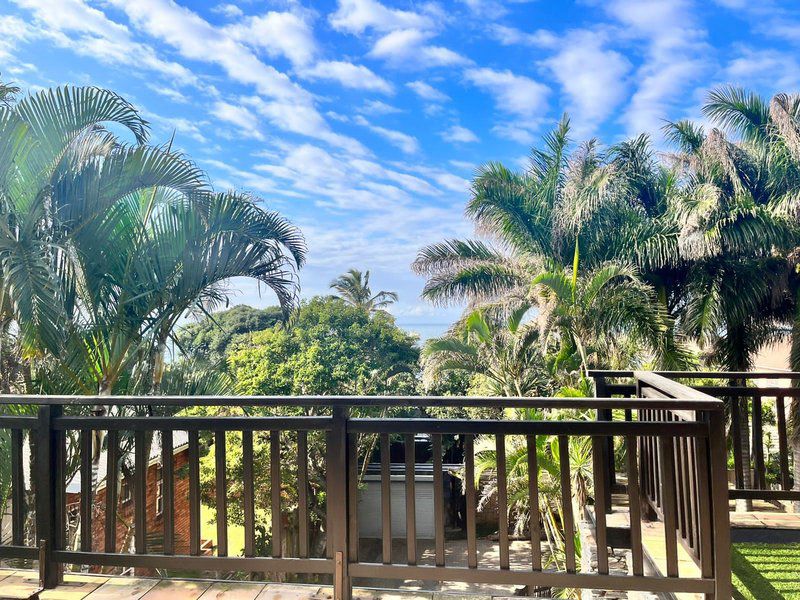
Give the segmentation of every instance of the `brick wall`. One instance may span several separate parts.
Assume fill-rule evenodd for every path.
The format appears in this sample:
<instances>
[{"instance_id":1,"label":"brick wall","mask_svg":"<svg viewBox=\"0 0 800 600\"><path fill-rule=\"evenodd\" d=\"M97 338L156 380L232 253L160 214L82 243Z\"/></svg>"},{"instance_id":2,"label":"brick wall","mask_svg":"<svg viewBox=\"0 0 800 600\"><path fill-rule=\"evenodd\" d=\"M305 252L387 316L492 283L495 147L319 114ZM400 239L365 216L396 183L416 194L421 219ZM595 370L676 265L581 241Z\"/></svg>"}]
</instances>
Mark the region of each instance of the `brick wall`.
<instances>
[{"instance_id":1,"label":"brick wall","mask_svg":"<svg viewBox=\"0 0 800 600\"><path fill-rule=\"evenodd\" d=\"M189 554L189 511L188 452L185 448L178 451L173 455L174 481L174 510L175 554ZM146 523L149 552L163 552L163 513L158 513L156 506L157 493L161 470L160 461L149 465L146 478L147 501L146 506ZM132 547L132 530L134 518L133 481L124 480L119 496L116 525L116 552L125 552ZM92 551L105 551L105 528L106 486L96 491L92 515ZM131 490L130 499L123 501L123 494L126 486ZM146 569L137 569L135 573L144 575L149 574Z\"/></svg>"}]
</instances>

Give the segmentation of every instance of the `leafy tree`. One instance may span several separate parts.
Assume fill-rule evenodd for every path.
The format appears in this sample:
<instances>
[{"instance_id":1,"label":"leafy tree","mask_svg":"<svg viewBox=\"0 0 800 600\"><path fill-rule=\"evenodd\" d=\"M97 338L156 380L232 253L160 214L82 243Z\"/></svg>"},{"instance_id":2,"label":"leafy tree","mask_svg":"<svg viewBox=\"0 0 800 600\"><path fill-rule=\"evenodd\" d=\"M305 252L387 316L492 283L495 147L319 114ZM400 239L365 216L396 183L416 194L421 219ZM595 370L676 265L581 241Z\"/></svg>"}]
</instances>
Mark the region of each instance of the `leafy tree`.
<instances>
[{"instance_id":1,"label":"leafy tree","mask_svg":"<svg viewBox=\"0 0 800 600\"><path fill-rule=\"evenodd\" d=\"M242 394L274 394L297 395L320 394L375 394L396 392L399 381L409 382L403 374L416 374L419 353L415 338L397 327L392 316L382 311L370 315L340 299L318 297L302 304L289 327L277 326L254 335L228 356L229 367L238 392Z\"/></svg>"},{"instance_id":2,"label":"leafy tree","mask_svg":"<svg viewBox=\"0 0 800 600\"><path fill-rule=\"evenodd\" d=\"M385 308L398 300L398 294L390 291L380 291L373 295L369 283L370 271L362 272L356 269L351 269L331 282L330 288L336 290L336 295L352 306L356 306L369 312L375 312Z\"/></svg>"},{"instance_id":3,"label":"leafy tree","mask_svg":"<svg viewBox=\"0 0 800 600\"><path fill-rule=\"evenodd\" d=\"M538 327L521 322L529 307L525 305L507 315L490 314L497 311L476 310L455 326L454 331L448 336L428 341L423 350L423 363L426 383L430 385L445 373L460 372L476 376L478 385L487 388L492 395L515 396L535 396L546 395L551 388L540 341Z\"/></svg>"},{"instance_id":4,"label":"leafy tree","mask_svg":"<svg viewBox=\"0 0 800 600\"><path fill-rule=\"evenodd\" d=\"M250 334L273 327L283 319L284 313L280 307L275 306L259 309L244 305L237 305L227 310L207 315L199 321L184 325L179 328L176 335L176 341L182 354L186 357L202 360L214 364L224 361L230 347Z\"/></svg>"}]
</instances>

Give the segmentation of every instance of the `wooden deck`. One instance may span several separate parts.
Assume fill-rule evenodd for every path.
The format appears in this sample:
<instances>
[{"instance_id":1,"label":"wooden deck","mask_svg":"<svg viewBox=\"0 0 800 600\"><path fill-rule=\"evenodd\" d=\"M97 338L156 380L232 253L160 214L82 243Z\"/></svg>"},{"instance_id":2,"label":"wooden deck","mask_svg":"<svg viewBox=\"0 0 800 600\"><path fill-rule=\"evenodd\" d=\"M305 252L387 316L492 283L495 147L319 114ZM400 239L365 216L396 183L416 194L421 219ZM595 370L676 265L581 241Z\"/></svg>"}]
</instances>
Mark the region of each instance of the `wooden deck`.
<instances>
[{"instance_id":1,"label":"wooden deck","mask_svg":"<svg viewBox=\"0 0 800 600\"><path fill-rule=\"evenodd\" d=\"M332 600L334 591L327 586L226 581L164 579L75 574L65 574L63 583L55 589L40 591L37 571L0 569L0 599L61 600ZM477 600L511 600L511 597L412 590L386 590L363 588L354 588L353 593L354 600L462 600L470 595Z\"/></svg>"}]
</instances>

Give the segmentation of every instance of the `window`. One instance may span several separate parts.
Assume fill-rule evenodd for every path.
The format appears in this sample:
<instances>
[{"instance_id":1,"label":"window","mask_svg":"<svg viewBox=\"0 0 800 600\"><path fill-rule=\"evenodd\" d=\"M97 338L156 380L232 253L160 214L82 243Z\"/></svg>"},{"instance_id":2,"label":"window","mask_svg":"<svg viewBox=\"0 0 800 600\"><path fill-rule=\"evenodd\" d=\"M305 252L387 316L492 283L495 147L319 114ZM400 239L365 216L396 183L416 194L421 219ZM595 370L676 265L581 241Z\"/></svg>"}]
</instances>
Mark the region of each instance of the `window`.
<instances>
[{"instance_id":1,"label":"window","mask_svg":"<svg viewBox=\"0 0 800 600\"><path fill-rule=\"evenodd\" d=\"M161 466L158 466L156 470L156 483L155 506L155 510L156 516L161 516L163 513L164 504L163 499L163 487L164 483L163 476L163 470Z\"/></svg>"}]
</instances>

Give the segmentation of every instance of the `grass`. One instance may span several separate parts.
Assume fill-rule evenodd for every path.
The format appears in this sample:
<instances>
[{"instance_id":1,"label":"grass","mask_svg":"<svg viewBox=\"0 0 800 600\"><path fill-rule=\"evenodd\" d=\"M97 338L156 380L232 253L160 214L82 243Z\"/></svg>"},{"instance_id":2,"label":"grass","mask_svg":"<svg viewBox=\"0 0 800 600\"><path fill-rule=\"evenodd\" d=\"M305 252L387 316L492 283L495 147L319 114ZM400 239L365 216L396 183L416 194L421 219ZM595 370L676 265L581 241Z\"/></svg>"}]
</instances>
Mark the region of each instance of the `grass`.
<instances>
[{"instance_id":1,"label":"grass","mask_svg":"<svg viewBox=\"0 0 800 600\"><path fill-rule=\"evenodd\" d=\"M214 540L215 546L218 539L216 525L216 510L201 503L201 538ZM228 556L239 556L243 555L244 547L244 530L243 526L228 523Z\"/></svg>"},{"instance_id":2,"label":"grass","mask_svg":"<svg viewBox=\"0 0 800 600\"><path fill-rule=\"evenodd\" d=\"M732 546L732 558L734 593L734 600L800 600L800 544L772 544L743 543Z\"/></svg>"}]
</instances>

